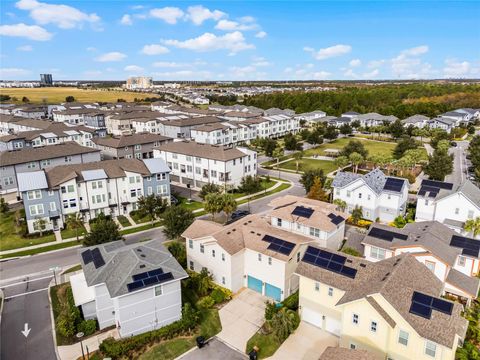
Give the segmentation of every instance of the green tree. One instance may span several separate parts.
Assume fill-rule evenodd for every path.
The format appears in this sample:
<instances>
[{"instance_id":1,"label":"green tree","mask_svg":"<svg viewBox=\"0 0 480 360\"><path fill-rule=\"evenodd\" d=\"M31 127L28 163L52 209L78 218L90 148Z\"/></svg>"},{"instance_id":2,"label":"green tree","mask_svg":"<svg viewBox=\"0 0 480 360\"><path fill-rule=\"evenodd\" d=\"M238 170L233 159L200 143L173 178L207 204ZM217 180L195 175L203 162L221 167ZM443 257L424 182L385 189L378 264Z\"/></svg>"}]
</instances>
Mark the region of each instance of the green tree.
<instances>
[{"instance_id":1,"label":"green tree","mask_svg":"<svg viewBox=\"0 0 480 360\"><path fill-rule=\"evenodd\" d=\"M27 98L29 97L24 96L23 98L22 96L22 102L27 103L28 103L31 101Z\"/></svg>"},{"instance_id":2,"label":"green tree","mask_svg":"<svg viewBox=\"0 0 480 360\"><path fill-rule=\"evenodd\" d=\"M244 193L247 195L251 195L262 190L262 186L260 178L255 176L247 175L241 179L241 183L239 187L239 191ZM248 207L250 210L250 197L247 198Z\"/></svg>"},{"instance_id":3,"label":"green tree","mask_svg":"<svg viewBox=\"0 0 480 360\"><path fill-rule=\"evenodd\" d=\"M74 96L73 96L69 95L71 96L66 96L65 101L68 102L74 102L75 100Z\"/></svg>"},{"instance_id":4,"label":"green tree","mask_svg":"<svg viewBox=\"0 0 480 360\"><path fill-rule=\"evenodd\" d=\"M400 159L404 154L407 150L413 149L417 149L417 145L416 140L410 137L402 137L398 142L396 146L393 151L393 155L396 159Z\"/></svg>"},{"instance_id":5,"label":"green tree","mask_svg":"<svg viewBox=\"0 0 480 360\"><path fill-rule=\"evenodd\" d=\"M173 241L169 243L167 247L170 252L180 265L185 269L187 268L187 261L186 248L185 244L177 241Z\"/></svg>"},{"instance_id":6,"label":"green tree","mask_svg":"<svg viewBox=\"0 0 480 360\"><path fill-rule=\"evenodd\" d=\"M286 151L287 150L292 150L290 151L298 150L301 145L298 141L295 135L291 133L287 133L284 137L284 142Z\"/></svg>"},{"instance_id":7,"label":"green tree","mask_svg":"<svg viewBox=\"0 0 480 360\"><path fill-rule=\"evenodd\" d=\"M352 127L347 123L346 123L339 127L339 129L341 134L346 135L351 134L352 132Z\"/></svg>"},{"instance_id":8,"label":"green tree","mask_svg":"<svg viewBox=\"0 0 480 360\"><path fill-rule=\"evenodd\" d=\"M468 232L473 234L474 237L478 236L480 233L480 217L478 217L474 219L469 219L465 222L464 226L464 230Z\"/></svg>"},{"instance_id":9,"label":"green tree","mask_svg":"<svg viewBox=\"0 0 480 360\"><path fill-rule=\"evenodd\" d=\"M37 228L40 234L40 237L44 236L43 235L43 231L45 230L47 222L44 218L37 218L34 222L34 227Z\"/></svg>"},{"instance_id":10,"label":"green tree","mask_svg":"<svg viewBox=\"0 0 480 360\"><path fill-rule=\"evenodd\" d=\"M343 247L341 251L346 254L358 257L362 257L362 254L360 252L353 248L349 247Z\"/></svg>"},{"instance_id":11,"label":"green tree","mask_svg":"<svg viewBox=\"0 0 480 360\"><path fill-rule=\"evenodd\" d=\"M350 162L347 156L343 156L343 155L335 158L334 162L338 169L341 169L347 166Z\"/></svg>"},{"instance_id":12,"label":"green tree","mask_svg":"<svg viewBox=\"0 0 480 360\"><path fill-rule=\"evenodd\" d=\"M162 214L162 218L164 222L164 226L163 231L168 239L175 239L179 237L194 221L194 217L193 213L189 210L179 206L171 206Z\"/></svg>"},{"instance_id":13,"label":"green tree","mask_svg":"<svg viewBox=\"0 0 480 360\"><path fill-rule=\"evenodd\" d=\"M436 149L437 151L448 152L448 151L450 147L450 141L448 140L443 139L443 140L438 141Z\"/></svg>"},{"instance_id":14,"label":"green tree","mask_svg":"<svg viewBox=\"0 0 480 360\"><path fill-rule=\"evenodd\" d=\"M403 228L406 224L406 220L400 215L394 219L394 223L395 227L399 228Z\"/></svg>"},{"instance_id":15,"label":"green tree","mask_svg":"<svg viewBox=\"0 0 480 360\"><path fill-rule=\"evenodd\" d=\"M167 201L160 196L154 195L156 194L152 194L147 196L141 196L138 200L138 212L144 216L148 215L150 218L152 226L153 226L155 219L161 215L164 212L168 205Z\"/></svg>"},{"instance_id":16,"label":"green tree","mask_svg":"<svg viewBox=\"0 0 480 360\"><path fill-rule=\"evenodd\" d=\"M273 152L272 156L276 159L277 166L278 170L278 176L280 179L280 169L279 165L280 159L284 154L284 150L281 148L277 147Z\"/></svg>"},{"instance_id":17,"label":"green tree","mask_svg":"<svg viewBox=\"0 0 480 360\"><path fill-rule=\"evenodd\" d=\"M431 131L430 144L434 149L436 149L439 141L442 140L450 140L450 134L448 134L445 130L441 129L432 129Z\"/></svg>"},{"instance_id":18,"label":"green tree","mask_svg":"<svg viewBox=\"0 0 480 360\"><path fill-rule=\"evenodd\" d=\"M306 140L308 143L313 145L322 144L323 142L323 133L319 130L314 130L310 132L309 133Z\"/></svg>"},{"instance_id":19,"label":"green tree","mask_svg":"<svg viewBox=\"0 0 480 360\"><path fill-rule=\"evenodd\" d=\"M361 155L364 159L368 159L368 150L367 150L362 142L358 140L350 140L347 145L344 146L340 153L341 156L345 156L348 158L351 154L355 152Z\"/></svg>"},{"instance_id":20,"label":"green tree","mask_svg":"<svg viewBox=\"0 0 480 360\"><path fill-rule=\"evenodd\" d=\"M298 151L293 154L293 158L295 159L296 167L296 173L298 173L299 169L299 164L301 160L303 157L303 151Z\"/></svg>"},{"instance_id":21,"label":"green tree","mask_svg":"<svg viewBox=\"0 0 480 360\"><path fill-rule=\"evenodd\" d=\"M204 208L206 212L211 214L212 216L212 220L216 219L215 218L215 214L220 213L222 210L223 206L222 195L217 193L210 193L205 196Z\"/></svg>"},{"instance_id":22,"label":"green tree","mask_svg":"<svg viewBox=\"0 0 480 360\"><path fill-rule=\"evenodd\" d=\"M388 129L391 135L396 139L400 137L404 134L405 130L400 120L396 120L389 125Z\"/></svg>"},{"instance_id":23,"label":"green tree","mask_svg":"<svg viewBox=\"0 0 480 360\"><path fill-rule=\"evenodd\" d=\"M327 200L327 196L323 188L321 180L319 177L315 177L312 185L307 195L307 198L321 201L325 201Z\"/></svg>"},{"instance_id":24,"label":"green tree","mask_svg":"<svg viewBox=\"0 0 480 360\"><path fill-rule=\"evenodd\" d=\"M299 181L303 186L305 190L305 193L308 194L313 184L316 177L318 177L323 185L323 183L325 183L326 178L322 169L309 169L304 172L301 177Z\"/></svg>"},{"instance_id":25,"label":"green tree","mask_svg":"<svg viewBox=\"0 0 480 360\"><path fill-rule=\"evenodd\" d=\"M435 150L433 155L429 156L429 160L428 164L424 167L424 171L430 178L430 179L442 181L444 180L445 176L451 174L453 170L453 155L450 155L444 151L439 151Z\"/></svg>"},{"instance_id":26,"label":"green tree","mask_svg":"<svg viewBox=\"0 0 480 360\"><path fill-rule=\"evenodd\" d=\"M352 210L351 217L352 223L356 225L363 217L363 208L358 206L354 206L356 207Z\"/></svg>"},{"instance_id":27,"label":"green tree","mask_svg":"<svg viewBox=\"0 0 480 360\"><path fill-rule=\"evenodd\" d=\"M218 185L213 183L208 183L203 186L202 186L201 190L198 195L203 200L205 200L206 195L210 194L211 193L221 193L222 189L221 186Z\"/></svg>"},{"instance_id":28,"label":"green tree","mask_svg":"<svg viewBox=\"0 0 480 360\"><path fill-rule=\"evenodd\" d=\"M274 151L277 147L277 142L274 140L270 138L267 138L263 140L263 146L262 146L266 156L271 157L275 156L273 154Z\"/></svg>"},{"instance_id":29,"label":"green tree","mask_svg":"<svg viewBox=\"0 0 480 360\"><path fill-rule=\"evenodd\" d=\"M4 214L8 212L9 208L8 204L3 197L1 198L0 199L0 213Z\"/></svg>"},{"instance_id":30,"label":"green tree","mask_svg":"<svg viewBox=\"0 0 480 360\"><path fill-rule=\"evenodd\" d=\"M95 220L91 225L91 230L84 238L82 243L86 246L91 246L110 242L122 239L118 225L110 217L106 217L102 212L95 219Z\"/></svg>"},{"instance_id":31,"label":"green tree","mask_svg":"<svg viewBox=\"0 0 480 360\"><path fill-rule=\"evenodd\" d=\"M347 203L343 200L339 199L335 199L333 202L337 207L337 209L343 212L344 212L347 207Z\"/></svg>"},{"instance_id":32,"label":"green tree","mask_svg":"<svg viewBox=\"0 0 480 360\"><path fill-rule=\"evenodd\" d=\"M284 307L274 314L271 321L272 328L275 336L281 344L291 333L293 333L298 326L300 322L299 316L297 312Z\"/></svg>"},{"instance_id":33,"label":"green tree","mask_svg":"<svg viewBox=\"0 0 480 360\"><path fill-rule=\"evenodd\" d=\"M72 214L68 214L66 219L65 222L68 228L71 229L75 230L75 234L77 242L79 240L78 231L80 229L83 227L83 220L82 216L78 213L70 213Z\"/></svg>"},{"instance_id":34,"label":"green tree","mask_svg":"<svg viewBox=\"0 0 480 360\"><path fill-rule=\"evenodd\" d=\"M222 209L223 211L226 215L228 220L233 212L237 209L237 203L234 197L230 194L223 194L222 197Z\"/></svg>"},{"instance_id":35,"label":"green tree","mask_svg":"<svg viewBox=\"0 0 480 360\"><path fill-rule=\"evenodd\" d=\"M338 133L335 127L336 126L328 126L325 130L323 137L327 139L332 140L336 139L338 137Z\"/></svg>"},{"instance_id":36,"label":"green tree","mask_svg":"<svg viewBox=\"0 0 480 360\"><path fill-rule=\"evenodd\" d=\"M354 171L356 174L358 171L358 166L364 162L364 157L360 154L356 152L354 152L349 155L349 160L352 164L353 165L355 170Z\"/></svg>"},{"instance_id":37,"label":"green tree","mask_svg":"<svg viewBox=\"0 0 480 360\"><path fill-rule=\"evenodd\" d=\"M475 135L470 142L468 149L469 154L472 164L472 165L476 171L475 172L477 180L480 180L480 135Z\"/></svg>"}]
</instances>

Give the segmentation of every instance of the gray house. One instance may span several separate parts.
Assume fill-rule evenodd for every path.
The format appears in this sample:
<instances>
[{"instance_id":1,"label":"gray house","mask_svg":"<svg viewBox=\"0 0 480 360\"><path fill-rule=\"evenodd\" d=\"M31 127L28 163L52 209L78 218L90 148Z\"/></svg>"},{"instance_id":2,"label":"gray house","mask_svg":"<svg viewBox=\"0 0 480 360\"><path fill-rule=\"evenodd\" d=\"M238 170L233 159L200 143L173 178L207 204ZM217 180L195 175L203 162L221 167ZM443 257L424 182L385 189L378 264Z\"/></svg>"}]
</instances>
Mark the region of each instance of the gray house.
<instances>
[{"instance_id":1,"label":"gray house","mask_svg":"<svg viewBox=\"0 0 480 360\"><path fill-rule=\"evenodd\" d=\"M79 145L74 142L66 142L61 144L36 148L29 148L17 151L12 151L0 152L0 193L8 193L17 191L17 174L19 173L36 171L47 168L61 165L97 162L101 160L100 154L99 150Z\"/></svg>"},{"instance_id":2,"label":"gray house","mask_svg":"<svg viewBox=\"0 0 480 360\"><path fill-rule=\"evenodd\" d=\"M162 245L161 240L153 240L146 242L126 246L123 241L118 241L78 250L83 272L71 277L71 283L75 304L81 308L85 318L97 318L101 330L110 326L116 326L121 337L127 337L158 329L180 319L182 314L181 287L181 280L187 278L187 274L167 249Z\"/></svg>"},{"instance_id":3,"label":"gray house","mask_svg":"<svg viewBox=\"0 0 480 360\"><path fill-rule=\"evenodd\" d=\"M215 123L224 121L225 120L215 116L203 116L201 117L196 117L174 120L169 120L159 121L159 129L161 134L173 138L191 138L191 129L196 126L201 125Z\"/></svg>"}]
</instances>

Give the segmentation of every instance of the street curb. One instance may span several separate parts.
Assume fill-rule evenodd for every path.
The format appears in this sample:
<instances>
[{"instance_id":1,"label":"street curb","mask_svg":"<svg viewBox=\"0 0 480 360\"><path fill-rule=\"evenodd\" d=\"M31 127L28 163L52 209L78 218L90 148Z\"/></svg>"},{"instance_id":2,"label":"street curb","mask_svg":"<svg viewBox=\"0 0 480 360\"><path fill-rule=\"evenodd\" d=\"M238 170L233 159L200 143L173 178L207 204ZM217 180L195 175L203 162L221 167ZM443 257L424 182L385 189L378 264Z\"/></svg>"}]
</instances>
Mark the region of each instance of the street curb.
<instances>
[{"instance_id":1,"label":"street curb","mask_svg":"<svg viewBox=\"0 0 480 360\"><path fill-rule=\"evenodd\" d=\"M0 298L1 296L0 305L0 325L1 323L2 315L4 303L4 299L5 299L4 293L2 289L0 289Z\"/></svg>"},{"instance_id":2,"label":"street curb","mask_svg":"<svg viewBox=\"0 0 480 360\"><path fill-rule=\"evenodd\" d=\"M50 310L51 323L52 329L52 334L54 347L55 353L57 360L61 359L59 355L58 350L56 338L56 331L54 317L53 313L53 309L50 291L52 286L52 283L54 283L54 279L52 279L48 287L48 298Z\"/></svg>"}]
</instances>

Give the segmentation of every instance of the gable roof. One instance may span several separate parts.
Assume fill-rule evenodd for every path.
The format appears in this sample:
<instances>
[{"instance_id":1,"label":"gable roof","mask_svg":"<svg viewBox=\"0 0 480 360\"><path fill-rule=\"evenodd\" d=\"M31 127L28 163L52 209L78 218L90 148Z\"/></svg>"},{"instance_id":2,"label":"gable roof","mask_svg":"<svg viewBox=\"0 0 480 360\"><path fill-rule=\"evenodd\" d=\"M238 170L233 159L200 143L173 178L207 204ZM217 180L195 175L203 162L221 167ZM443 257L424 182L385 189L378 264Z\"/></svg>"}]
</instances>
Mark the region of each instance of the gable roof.
<instances>
[{"instance_id":1,"label":"gable roof","mask_svg":"<svg viewBox=\"0 0 480 360\"><path fill-rule=\"evenodd\" d=\"M118 148L122 148L128 146L133 146L139 144L145 144L158 142L162 142L172 140L171 138L157 134L155 134L148 132L141 132L128 135L105 137L100 137L93 140L95 144L107 147Z\"/></svg>"},{"instance_id":2,"label":"gable roof","mask_svg":"<svg viewBox=\"0 0 480 360\"><path fill-rule=\"evenodd\" d=\"M438 201L451 195L455 193L461 193L475 205L480 208L480 189L476 186L468 179L460 184L454 185L450 191L441 191L436 199Z\"/></svg>"},{"instance_id":3,"label":"gable roof","mask_svg":"<svg viewBox=\"0 0 480 360\"><path fill-rule=\"evenodd\" d=\"M352 183L358 179L362 179L366 185L370 187L377 195L381 195L382 191L397 192L390 189L386 189L385 185L388 179L398 179L398 181L403 181L402 188L407 185L407 180L402 178L387 176L378 168L377 168L364 175L348 172L338 171L332 183L332 186L342 188Z\"/></svg>"},{"instance_id":4,"label":"gable roof","mask_svg":"<svg viewBox=\"0 0 480 360\"><path fill-rule=\"evenodd\" d=\"M192 141L185 140L183 141L176 141L162 144L154 148L157 150L180 154L221 161L227 161L247 156L245 153L236 148L231 148L221 145L215 145L199 143Z\"/></svg>"}]
</instances>

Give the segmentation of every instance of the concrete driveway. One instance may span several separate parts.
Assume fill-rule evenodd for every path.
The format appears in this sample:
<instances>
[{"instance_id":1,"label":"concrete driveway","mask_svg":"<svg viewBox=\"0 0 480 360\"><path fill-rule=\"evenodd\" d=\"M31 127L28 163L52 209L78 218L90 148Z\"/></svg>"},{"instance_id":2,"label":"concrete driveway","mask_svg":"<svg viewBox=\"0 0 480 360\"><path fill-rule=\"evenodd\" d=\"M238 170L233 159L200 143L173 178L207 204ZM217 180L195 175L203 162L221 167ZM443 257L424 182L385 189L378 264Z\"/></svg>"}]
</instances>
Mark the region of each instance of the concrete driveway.
<instances>
[{"instance_id":1,"label":"concrete driveway","mask_svg":"<svg viewBox=\"0 0 480 360\"><path fill-rule=\"evenodd\" d=\"M220 309L219 314L222 326L222 331L216 336L232 347L244 353L245 353L247 341L253 336L264 323L264 318L265 302L267 298L252 290L248 289L244 289L237 295L226 305Z\"/></svg>"},{"instance_id":2,"label":"concrete driveway","mask_svg":"<svg viewBox=\"0 0 480 360\"><path fill-rule=\"evenodd\" d=\"M228 346L218 339L214 338L209 341L207 345L201 349L196 348L179 357L179 359L184 360L244 360L248 359L247 355L236 350Z\"/></svg>"},{"instance_id":3,"label":"concrete driveway","mask_svg":"<svg viewBox=\"0 0 480 360\"><path fill-rule=\"evenodd\" d=\"M302 360L317 360L327 347L331 346L336 347L339 345L339 338L321 329L302 321L296 331L288 337L272 357L268 358L270 360L289 360L293 359Z\"/></svg>"}]
</instances>

